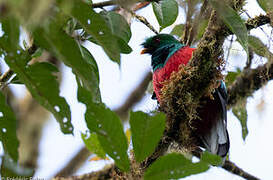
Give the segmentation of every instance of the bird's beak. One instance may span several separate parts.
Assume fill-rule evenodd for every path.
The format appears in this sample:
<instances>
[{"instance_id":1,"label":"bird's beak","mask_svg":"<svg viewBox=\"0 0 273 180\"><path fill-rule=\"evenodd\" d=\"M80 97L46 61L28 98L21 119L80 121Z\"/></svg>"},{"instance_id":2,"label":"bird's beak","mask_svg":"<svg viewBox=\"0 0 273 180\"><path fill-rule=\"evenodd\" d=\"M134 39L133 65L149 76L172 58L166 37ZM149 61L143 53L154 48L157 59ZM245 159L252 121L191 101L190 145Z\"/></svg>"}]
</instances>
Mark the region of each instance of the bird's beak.
<instances>
[{"instance_id":1,"label":"bird's beak","mask_svg":"<svg viewBox=\"0 0 273 180\"><path fill-rule=\"evenodd\" d=\"M148 53L148 49L146 48L145 48L139 53L142 54Z\"/></svg>"}]
</instances>

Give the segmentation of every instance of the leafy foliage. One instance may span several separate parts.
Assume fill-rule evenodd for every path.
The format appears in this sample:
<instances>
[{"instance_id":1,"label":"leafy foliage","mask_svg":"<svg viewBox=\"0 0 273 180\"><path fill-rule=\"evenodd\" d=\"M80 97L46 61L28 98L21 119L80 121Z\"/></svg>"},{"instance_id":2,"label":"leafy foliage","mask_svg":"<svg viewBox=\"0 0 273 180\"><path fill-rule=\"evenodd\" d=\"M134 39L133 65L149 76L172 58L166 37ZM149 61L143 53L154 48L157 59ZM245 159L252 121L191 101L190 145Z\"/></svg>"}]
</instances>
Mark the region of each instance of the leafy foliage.
<instances>
[{"instance_id":1,"label":"leafy foliage","mask_svg":"<svg viewBox=\"0 0 273 180\"><path fill-rule=\"evenodd\" d=\"M248 135L247 120L247 115L246 104L246 100L244 100L238 104L234 107L232 109L233 114L237 117L240 122L242 129L242 137L245 141L246 136Z\"/></svg>"},{"instance_id":2,"label":"leafy foliage","mask_svg":"<svg viewBox=\"0 0 273 180\"><path fill-rule=\"evenodd\" d=\"M118 37L122 39L127 43L128 43L130 39L132 34L131 35L131 30L129 25L125 19L124 18L124 17L117 13L113 12L109 12L105 15L107 15L109 19L109 23L112 30L113 34L117 35Z\"/></svg>"},{"instance_id":3,"label":"leafy foliage","mask_svg":"<svg viewBox=\"0 0 273 180\"><path fill-rule=\"evenodd\" d=\"M70 109L67 103L64 98L59 96L59 86L57 81L57 77L52 74L58 72L58 69L50 63L42 62L44 63L36 63L30 66L24 68L19 65L20 58L14 60L13 62L12 59L7 59L7 63L17 74L21 82L23 82L29 90L34 98L42 105L47 108L51 112L52 112L54 116L60 124L61 128L64 133L73 133L73 128L71 122L71 114Z\"/></svg>"},{"instance_id":4,"label":"leafy foliage","mask_svg":"<svg viewBox=\"0 0 273 180\"><path fill-rule=\"evenodd\" d=\"M250 47L257 55L268 58L270 60L273 56L272 54L266 46L260 39L254 36L249 36L248 38L248 42Z\"/></svg>"},{"instance_id":5,"label":"leafy foliage","mask_svg":"<svg viewBox=\"0 0 273 180\"><path fill-rule=\"evenodd\" d=\"M230 86L236 79L237 76L241 74L241 71L238 67L235 72L232 71L228 72L227 76L225 78L226 82L226 86Z\"/></svg>"},{"instance_id":6,"label":"leafy foliage","mask_svg":"<svg viewBox=\"0 0 273 180\"><path fill-rule=\"evenodd\" d=\"M166 27L167 27L174 23L178 15L178 5L176 1L174 0L163 0L159 2L160 3L154 2L152 3L153 7L153 10L158 22L160 26L160 31Z\"/></svg>"},{"instance_id":7,"label":"leafy foliage","mask_svg":"<svg viewBox=\"0 0 273 180\"><path fill-rule=\"evenodd\" d=\"M144 178L145 180L154 179L160 179L158 180L165 179L177 179L185 177L193 174L197 174L205 171L209 169L209 167L207 163L201 161L197 163L193 163L182 155L180 154L173 153L161 157L149 167L145 173Z\"/></svg>"},{"instance_id":8,"label":"leafy foliage","mask_svg":"<svg viewBox=\"0 0 273 180\"><path fill-rule=\"evenodd\" d=\"M101 103L96 103L92 102L92 97L88 91L82 87L80 82L78 78L78 100L86 105L85 121L86 121L88 127L91 132L96 134L100 143L104 150L110 157L114 159L116 164L120 169L124 171L128 171L130 166L127 151L128 148L127 139L123 131L123 127L119 118L116 114L109 109L105 107L105 105Z\"/></svg>"},{"instance_id":9,"label":"leafy foliage","mask_svg":"<svg viewBox=\"0 0 273 180\"><path fill-rule=\"evenodd\" d=\"M83 134L82 132L81 136L84 142L86 147L87 147L89 151L94 153L101 158L105 159L106 158L106 154L101 146L96 133L92 133L88 136L87 134Z\"/></svg>"},{"instance_id":10,"label":"leafy foliage","mask_svg":"<svg viewBox=\"0 0 273 180\"><path fill-rule=\"evenodd\" d=\"M18 45L19 39L19 24L13 19L8 19L2 23L4 33L5 31L5 36L2 37L0 41L2 43L3 47L8 54L5 57L5 61L9 66L17 75L20 81L20 82L24 83L34 98L42 105L51 112L61 125L61 128L64 133L72 133L73 129L71 122L71 116L70 109L65 99L59 96L59 87L56 75L52 74L58 72L57 68L51 64L47 63L36 63L32 65L26 65L31 59L30 55L25 51L21 50ZM15 46L14 47L13 42L15 42Z\"/></svg>"},{"instance_id":11,"label":"leafy foliage","mask_svg":"<svg viewBox=\"0 0 273 180\"><path fill-rule=\"evenodd\" d=\"M243 20L241 18L237 13L237 12L230 7L224 2L215 0L209 0L210 3L217 12L229 29L237 36L238 40L244 49L247 53L248 55L248 39L247 30Z\"/></svg>"},{"instance_id":12,"label":"leafy foliage","mask_svg":"<svg viewBox=\"0 0 273 180\"><path fill-rule=\"evenodd\" d=\"M110 18L111 22L109 23L109 19L101 14L97 13L92 9L91 10L89 5L78 0L74 5L70 13L70 15L76 19L81 25L84 29L87 32L93 37L98 44L102 46L104 50L110 58L116 62L120 63L120 52L126 53L130 53L131 49L128 45L124 40L125 39L120 38L120 34L117 35L115 34L117 30L113 31L113 26L117 27L111 23L116 23L118 19L124 27L122 31L126 28L124 24L125 19L121 20L123 18L110 12ZM74 0L69 0L69 2L64 3L72 3L73 5ZM59 0L60 5L64 1ZM65 12L67 11L63 7L63 11ZM126 30L125 33L130 34Z\"/></svg>"},{"instance_id":13,"label":"leafy foliage","mask_svg":"<svg viewBox=\"0 0 273 180\"><path fill-rule=\"evenodd\" d=\"M143 160L154 152L155 149L162 135L165 128L165 115L163 114L157 114L153 116L143 113L145 112L132 112L130 115L130 123L132 134L132 139L135 156L136 160L139 162L143 161Z\"/></svg>"},{"instance_id":14,"label":"leafy foliage","mask_svg":"<svg viewBox=\"0 0 273 180\"><path fill-rule=\"evenodd\" d=\"M42 47L48 50L54 54L68 66L71 67L75 75L80 78L85 87L92 93L92 100L99 102L100 100L100 92L98 86L99 80L98 82L98 77L97 68L95 64L94 60L91 54L86 51L85 49L78 45L78 43L68 35L64 33L64 32L57 22L51 21L47 28L39 28L34 32L34 36L37 43Z\"/></svg>"},{"instance_id":15,"label":"leafy foliage","mask_svg":"<svg viewBox=\"0 0 273 180\"><path fill-rule=\"evenodd\" d=\"M183 30L185 25L183 24L179 24L177 25L172 29L171 34L173 35L177 35L175 36L181 37L183 32Z\"/></svg>"},{"instance_id":16,"label":"leafy foliage","mask_svg":"<svg viewBox=\"0 0 273 180\"><path fill-rule=\"evenodd\" d=\"M202 37L208 25L208 20L206 19L202 19L198 24L198 28L196 38L194 39L199 40L202 38Z\"/></svg>"},{"instance_id":17,"label":"leafy foliage","mask_svg":"<svg viewBox=\"0 0 273 180\"><path fill-rule=\"evenodd\" d=\"M19 142L16 135L16 127L17 121L16 123L16 118L12 110L6 103L6 99L4 95L0 92L0 139L3 145L5 153L9 154L10 158L11 158L15 161L19 160L18 159L18 152Z\"/></svg>"},{"instance_id":18,"label":"leafy foliage","mask_svg":"<svg viewBox=\"0 0 273 180\"><path fill-rule=\"evenodd\" d=\"M201 157L201 161L203 162L207 162L207 163L212 165L217 166L221 165L223 162L222 158L221 157L214 154L212 154L206 151L206 152L203 153Z\"/></svg>"},{"instance_id":19,"label":"leafy foliage","mask_svg":"<svg viewBox=\"0 0 273 180\"><path fill-rule=\"evenodd\" d=\"M257 0L257 1L259 5L263 10L267 12L268 11L272 10L273 8L273 1L271 0Z\"/></svg>"}]
</instances>

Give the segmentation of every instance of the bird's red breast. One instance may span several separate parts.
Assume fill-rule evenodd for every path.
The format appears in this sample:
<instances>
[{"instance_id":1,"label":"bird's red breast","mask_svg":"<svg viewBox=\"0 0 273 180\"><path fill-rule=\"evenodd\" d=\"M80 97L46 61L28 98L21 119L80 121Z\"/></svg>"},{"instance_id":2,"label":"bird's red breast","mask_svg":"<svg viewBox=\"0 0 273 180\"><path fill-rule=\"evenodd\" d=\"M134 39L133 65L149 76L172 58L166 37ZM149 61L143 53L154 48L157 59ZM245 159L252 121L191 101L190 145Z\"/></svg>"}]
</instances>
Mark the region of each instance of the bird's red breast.
<instances>
[{"instance_id":1,"label":"bird's red breast","mask_svg":"<svg viewBox=\"0 0 273 180\"><path fill-rule=\"evenodd\" d=\"M163 82L169 79L172 73L172 72L176 72L179 70L179 66L182 64L186 65L188 63L192 56L193 52L196 49L194 48L190 48L189 46L185 46L175 52L167 61L163 68L158 68L153 74L153 85L154 91L156 95L158 101L160 102L161 89L163 86Z\"/></svg>"}]
</instances>

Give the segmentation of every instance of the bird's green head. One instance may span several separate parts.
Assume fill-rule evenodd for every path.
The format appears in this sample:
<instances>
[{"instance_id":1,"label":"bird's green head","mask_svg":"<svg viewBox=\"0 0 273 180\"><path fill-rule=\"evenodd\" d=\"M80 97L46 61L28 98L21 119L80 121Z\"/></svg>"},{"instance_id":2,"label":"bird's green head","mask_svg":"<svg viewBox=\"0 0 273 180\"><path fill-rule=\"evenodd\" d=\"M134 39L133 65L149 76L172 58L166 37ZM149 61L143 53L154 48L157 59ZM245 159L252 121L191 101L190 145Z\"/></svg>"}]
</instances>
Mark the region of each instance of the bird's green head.
<instances>
[{"instance_id":1,"label":"bird's green head","mask_svg":"<svg viewBox=\"0 0 273 180\"><path fill-rule=\"evenodd\" d=\"M159 34L149 38L142 44L144 48L141 53L142 54L147 53L151 55L152 55L152 59L151 63L153 70L154 71L158 69L163 67L169 58L170 57L179 49L185 45L182 44L176 39L172 36L168 34Z\"/></svg>"},{"instance_id":2,"label":"bird's green head","mask_svg":"<svg viewBox=\"0 0 273 180\"><path fill-rule=\"evenodd\" d=\"M145 40L144 44L143 42L142 44L144 48L141 53L142 54L147 53L152 55L154 52L160 48L170 44L179 43L181 43L171 35L167 34L159 34L154 36L153 36Z\"/></svg>"}]
</instances>

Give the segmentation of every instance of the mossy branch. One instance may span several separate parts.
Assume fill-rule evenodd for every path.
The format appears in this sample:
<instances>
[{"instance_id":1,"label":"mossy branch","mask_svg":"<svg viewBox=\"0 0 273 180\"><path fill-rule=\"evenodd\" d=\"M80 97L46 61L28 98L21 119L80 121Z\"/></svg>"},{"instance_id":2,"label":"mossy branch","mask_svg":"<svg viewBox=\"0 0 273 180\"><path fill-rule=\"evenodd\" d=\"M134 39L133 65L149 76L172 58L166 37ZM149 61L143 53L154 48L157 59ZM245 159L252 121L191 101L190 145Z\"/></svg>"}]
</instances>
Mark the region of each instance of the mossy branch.
<instances>
[{"instance_id":1,"label":"mossy branch","mask_svg":"<svg viewBox=\"0 0 273 180\"><path fill-rule=\"evenodd\" d=\"M233 84L228 87L228 92L229 96L228 101L228 109L235 105L239 102L252 95L255 91L259 89L263 86L267 84L268 81L273 79L273 63L267 63L267 64L260 66L255 69L244 69L244 70L236 79Z\"/></svg>"},{"instance_id":2,"label":"mossy branch","mask_svg":"<svg viewBox=\"0 0 273 180\"><path fill-rule=\"evenodd\" d=\"M133 176L127 173L123 173L119 171L117 167L113 164L112 164L105 166L102 170L95 172L85 174L77 176L73 176L65 178L66 177L56 177L52 179L54 180L64 180L75 179L79 180L96 179L137 179L136 176ZM228 160L226 160L223 166L221 167L227 171L247 179L250 180L258 180L260 179L250 174L239 167L234 163ZM196 156L200 156L199 152Z\"/></svg>"}]
</instances>

